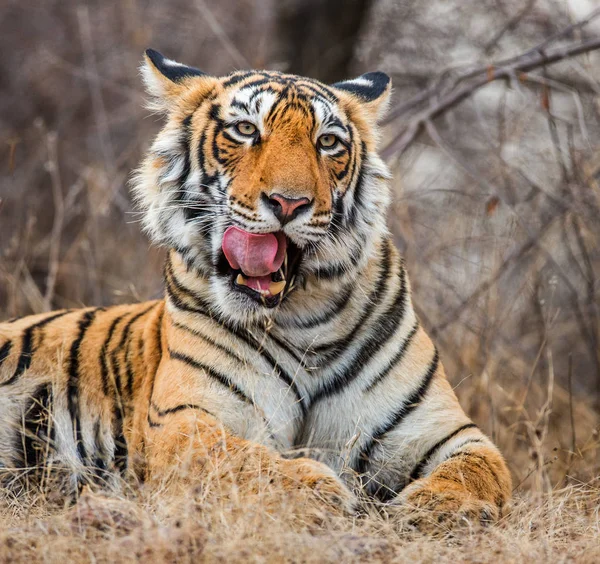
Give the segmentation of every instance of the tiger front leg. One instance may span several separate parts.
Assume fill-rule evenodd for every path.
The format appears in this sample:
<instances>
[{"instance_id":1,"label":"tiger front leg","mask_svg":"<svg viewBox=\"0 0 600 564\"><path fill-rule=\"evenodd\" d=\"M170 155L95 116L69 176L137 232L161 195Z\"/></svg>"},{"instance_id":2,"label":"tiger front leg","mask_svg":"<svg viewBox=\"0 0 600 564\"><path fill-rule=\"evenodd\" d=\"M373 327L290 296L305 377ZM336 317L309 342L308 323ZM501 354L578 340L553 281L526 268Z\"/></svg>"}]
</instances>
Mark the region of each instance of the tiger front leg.
<instances>
[{"instance_id":1,"label":"tiger front leg","mask_svg":"<svg viewBox=\"0 0 600 564\"><path fill-rule=\"evenodd\" d=\"M201 411L192 409L170 414L159 421L149 419L145 442L146 454L146 479L155 485L172 491L187 492L199 486L204 491L212 491L220 495L230 495L234 490L237 495L246 497L249 503L261 496L261 503L292 503L297 500L301 505L307 501L336 511L353 512L355 505L355 497L331 469L323 464L309 458L285 459L273 450L263 445L240 438L229 433L217 419Z\"/></svg>"},{"instance_id":2,"label":"tiger front leg","mask_svg":"<svg viewBox=\"0 0 600 564\"><path fill-rule=\"evenodd\" d=\"M455 453L435 467L428 476L417 479L408 485L393 502L394 506L401 504L408 512L408 522L421 530L443 530L454 526L486 524L498 520L511 494L511 481L510 474L502 457L494 446L471 444Z\"/></svg>"}]
</instances>

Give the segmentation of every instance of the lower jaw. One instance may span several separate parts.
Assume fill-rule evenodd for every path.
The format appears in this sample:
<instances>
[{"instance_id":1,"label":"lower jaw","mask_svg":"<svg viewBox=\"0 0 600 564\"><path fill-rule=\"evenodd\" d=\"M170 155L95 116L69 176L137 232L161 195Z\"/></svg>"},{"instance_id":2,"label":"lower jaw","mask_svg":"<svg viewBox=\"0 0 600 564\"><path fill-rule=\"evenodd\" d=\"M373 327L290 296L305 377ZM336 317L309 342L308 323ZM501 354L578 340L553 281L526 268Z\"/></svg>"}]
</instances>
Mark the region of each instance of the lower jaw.
<instances>
[{"instance_id":1,"label":"lower jaw","mask_svg":"<svg viewBox=\"0 0 600 564\"><path fill-rule=\"evenodd\" d=\"M238 286L233 279L231 286L232 291L246 295L259 305L263 306L270 309L279 306L285 298L285 289L280 293L276 295L263 295L246 286Z\"/></svg>"},{"instance_id":2,"label":"lower jaw","mask_svg":"<svg viewBox=\"0 0 600 564\"><path fill-rule=\"evenodd\" d=\"M287 281L283 277L281 272L268 276L257 278L246 277L241 271L234 271L230 276L230 285L231 291L244 294L250 298L258 304L268 308L272 308L278 306L284 299L288 285Z\"/></svg>"}]
</instances>

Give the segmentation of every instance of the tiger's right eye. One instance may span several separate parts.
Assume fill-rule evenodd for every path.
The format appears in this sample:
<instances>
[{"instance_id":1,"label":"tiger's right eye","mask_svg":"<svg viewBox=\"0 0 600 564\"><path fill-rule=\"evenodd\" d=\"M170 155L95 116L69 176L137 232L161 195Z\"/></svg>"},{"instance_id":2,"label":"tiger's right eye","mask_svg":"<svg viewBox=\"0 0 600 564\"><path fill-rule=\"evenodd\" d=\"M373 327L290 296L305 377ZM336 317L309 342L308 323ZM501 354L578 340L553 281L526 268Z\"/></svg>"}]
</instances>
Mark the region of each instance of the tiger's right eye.
<instances>
[{"instance_id":1,"label":"tiger's right eye","mask_svg":"<svg viewBox=\"0 0 600 564\"><path fill-rule=\"evenodd\" d=\"M325 134L320 136L318 142L321 147L329 149L333 147L337 144L338 140L336 136L332 134Z\"/></svg>"},{"instance_id":2,"label":"tiger's right eye","mask_svg":"<svg viewBox=\"0 0 600 564\"><path fill-rule=\"evenodd\" d=\"M255 125L249 122L243 122L239 123L235 126L238 132L243 135L248 136L252 136L256 133L257 129Z\"/></svg>"}]
</instances>

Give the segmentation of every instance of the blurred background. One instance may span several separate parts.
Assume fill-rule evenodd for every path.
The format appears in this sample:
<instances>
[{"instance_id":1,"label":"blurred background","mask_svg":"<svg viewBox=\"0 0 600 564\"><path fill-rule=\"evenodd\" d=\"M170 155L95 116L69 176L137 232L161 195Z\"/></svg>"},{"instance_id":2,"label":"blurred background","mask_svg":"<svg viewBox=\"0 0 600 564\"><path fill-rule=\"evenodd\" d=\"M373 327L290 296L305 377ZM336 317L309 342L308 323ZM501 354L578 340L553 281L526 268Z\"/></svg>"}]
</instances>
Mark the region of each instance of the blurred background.
<instances>
[{"instance_id":1,"label":"blurred background","mask_svg":"<svg viewBox=\"0 0 600 564\"><path fill-rule=\"evenodd\" d=\"M138 71L144 48L153 47L169 57L218 75L250 67L284 70L330 82L378 69L392 75L394 87L390 116L385 122L382 150L394 173L394 199L389 221L397 244L405 255L421 319L440 348L449 377L467 411L499 444L509 460L517 489L544 491L569 482L587 481L600 473L599 427L600 423L600 57L592 45L600 36L597 0L161 0L82 1L70 0L2 0L0 16L0 318L81 305L105 305L160 297L162 254L140 232L139 217L131 203L126 181L161 124L143 108L144 95ZM550 66L526 64L545 57L556 52L560 61ZM573 46L583 46L578 57L567 56Z\"/></svg>"}]
</instances>

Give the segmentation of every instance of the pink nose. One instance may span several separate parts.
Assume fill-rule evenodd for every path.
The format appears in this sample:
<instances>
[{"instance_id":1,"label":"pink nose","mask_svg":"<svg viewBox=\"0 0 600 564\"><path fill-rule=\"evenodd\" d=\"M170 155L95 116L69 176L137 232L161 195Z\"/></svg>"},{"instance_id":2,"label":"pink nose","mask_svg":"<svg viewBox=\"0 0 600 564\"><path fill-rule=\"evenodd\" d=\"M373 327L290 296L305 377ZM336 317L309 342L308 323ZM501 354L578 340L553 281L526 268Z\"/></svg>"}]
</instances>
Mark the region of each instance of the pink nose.
<instances>
[{"instance_id":1,"label":"pink nose","mask_svg":"<svg viewBox=\"0 0 600 564\"><path fill-rule=\"evenodd\" d=\"M287 223L309 208L312 203L310 199L305 197L297 198L290 198L277 193L275 193L265 198L265 202L282 224L283 225Z\"/></svg>"}]
</instances>

